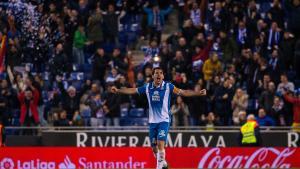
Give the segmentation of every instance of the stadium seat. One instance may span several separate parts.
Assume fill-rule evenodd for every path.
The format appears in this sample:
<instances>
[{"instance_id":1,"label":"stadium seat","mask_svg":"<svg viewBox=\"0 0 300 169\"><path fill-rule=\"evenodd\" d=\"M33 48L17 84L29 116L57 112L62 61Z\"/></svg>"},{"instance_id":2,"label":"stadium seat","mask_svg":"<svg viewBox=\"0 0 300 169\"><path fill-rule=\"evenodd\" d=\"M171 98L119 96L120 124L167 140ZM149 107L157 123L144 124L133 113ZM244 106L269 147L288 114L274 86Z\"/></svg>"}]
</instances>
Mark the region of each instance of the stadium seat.
<instances>
[{"instance_id":1,"label":"stadium seat","mask_svg":"<svg viewBox=\"0 0 300 169\"><path fill-rule=\"evenodd\" d=\"M42 98L44 99L48 99L48 92L46 91L42 91Z\"/></svg>"},{"instance_id":2,"label":"stadium seat","mask_svg":"<svg viewBox=\"0 0 300 169\"><path fill-rule=\"evenodd\" d=\"M71 78L71 80L84 80L84 73L82 72L72 72L70 76Z\"/></svg>"},{"instance_id":3,"label":"stadium seat","mask_svg":"<svg viewBox=\"0 0 300 169\"><path fill-rule=\"evenodd\" d=\"M300 80L295 80L295 86L296 88L300 88Z\"/></svg>"},{"instance_id":4,"label":"stadium seat","mask_svg":"<svg viewBox=\"0 0 300 169\"><path fill-rule=\"evenodd\" d=\"M20 126L20 119L18 118L12 118L12 120L11 125L14 126Z\"/></svg>"},{"instance_id":5,"label":"stadium seat","mask_svg":"<svg viewBox=\"0 0 300 169\"><path fill-rule=\"evenodd\" d=\"M6 75L7 77L6 73L0 73L0 80L6 79Z\"/></svg>"},{"instance_id":6,"label":"stadium seat","mask_svg":"<svg viewBox=\"0 0 300 169\"><path fill-rule=\"evenodd\" d=\"M128 108L121 108L120 115L122 117L127 117L128 115Z\"/></svg>"},{"instance_id":7,"label":"stadium seat","mask_svg":"<svg viewBox=\"0 0 300 169\"><path fill-rule=\"evenodd\" d=\"M130 120L132 119L127 117L124 117L120 118L120 125L123 126L127 126L131 125L132 120Z\"/></svg>"},{"instance_id":8,"label":"stadium seat","mask_svg":"<svg viewBox=\"0 0 300 169\"><path fill-rule=\"evenodd\" d=\"M72 66L72 70L75 72L82 72L83 71L82 66L83 65L77 64L73 64Z\"/></svg>"},{"instance_id":9,"label":"stadium seat","mask_svg":"<svg viewBox=\"0 0 300 169\"><path fill-rule=\"evenodd\" d=\"M42 73L42 79L46 81L48 81L50 77L50 73L49 72L46 72Z\"/></svg>"},{"instance_id":10,"label":"stadium seat","mask_svg":"<svg viewBox=\"0 0 300 169\"><path fill-rule=\"evenodd\" d=\"M85 79L92 79L92 75L89 71L89 73L85 73Z\"/></svg>"},{"instance_id":11,"label":"stadium seat","mask_svg":"<svg viewBox=\"0 0 300 169\"><path fill-rule=\"evenodd\" d=\"M128 35L128 42L129 44L133 43L137 41L137 36L135 32L129 32Z\"/></svg>"},{"instance_id":12,"label":"stadium seat","mask_svg":"<svg viewBox=\"0 0 300 169\"><path fill-rule=\"evenodd\" d=\"M91 111L85 110L84 110L80 113L83 118L90 118L91 116Z\"/></svg>"},{"instance_id":13,"label":"stadium seat","mask_svg":"<svg viewBox=\"0 0 300 169\"><path fill-rule=\"evenodd\" d=\"M44 82L43 89L47 91L51 90L52 89L51 85L52 83L48 80L44 80Z\"/></svg>"},{"instance_id":14,"label":"stadium seat","mask_svg":"<svg viewBox=\"0 0 300 169\"><path fill-rule=\"evenodd\" d=\"M92 70L92 65L90 64L84 64L83 67L83 72L86 73L93 71Z\"/></svg>"},{"instance_id":15,"label":"stadium seat","mask_svg":"<svg viewBox=\"0 0 300 169\"><path fill-rule=\"evenodd\" d=\"M75 87L77 91L81 91L80 90L84 82L82 81L84 80L73 80L72 82L72 86L74 86Z\"/></svg>"},{"instance_id":16,"label":"stadium seat","mask_svg":"<svg viewBox=\"0 0 300 169\"><path fill-rule=\"evenodd\" d=\"M136 126L147 126L148 124L148 118L135 118L131 120L133 121L132 122L131 125Z\"/></svg>"},{"instance_id":17,"label":"stadium seat","mask_svg":"<svg viewBox=\"0 0 300 169\"><path fill-rule=\"evenodd\" d=\"M252 114L256 112L256 99L249 99L248 101L248 105L247 110L248 114Z\"/></svg>"},{"instance_id":18,"label":"stadium seat","mask_svg":"<svg viewBox=\"0 0 300 169\"><path fill-rule=\"evenodd\" d=\"M111 53L112 52L114 48L114 44L109 43L105 43L103 46L104 51L107 53Z\"/></svg>"},{"instance_id":19,"label":"stadium seat","mask_svg":"<svg viewBox=\"0 0 300 169\"><path fill-rule=\"evenodd\" d=\"M130 31L135 32L137 32L139 28L137 27L140 26L136 23L132 24L131 23Z\"/></svg>"},{"instance_id":20,"label":"stadium seat","mask_svg":"<svg viewBox=\"0 0 300 169\"><path fill-rule=\"evenodd\" d=\"M145 112L143 108L134 108L132 109L131 109L129 113L130 117L145 117Z\"/></svg>"}]
</instances>

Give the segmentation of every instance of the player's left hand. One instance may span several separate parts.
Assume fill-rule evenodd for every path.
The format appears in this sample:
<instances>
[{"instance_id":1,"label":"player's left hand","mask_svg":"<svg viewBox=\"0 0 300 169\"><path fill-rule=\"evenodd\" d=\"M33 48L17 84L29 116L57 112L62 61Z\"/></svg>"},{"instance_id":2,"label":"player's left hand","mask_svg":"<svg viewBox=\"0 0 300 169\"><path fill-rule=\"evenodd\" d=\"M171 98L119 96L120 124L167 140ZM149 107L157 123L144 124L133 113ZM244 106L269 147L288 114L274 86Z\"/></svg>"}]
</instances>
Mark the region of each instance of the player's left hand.
<instances>
[{"instance_id":1,"label":"player's left hand","mask_svg":"<svg viewBox=\"0 0 300 169\"><path fill-rule=\"evenodd\" d=\"M206 89L202 89L200 92L200 95L204 96L204 95L208 94L207 93Z\"/></svg>"}]
</instances>

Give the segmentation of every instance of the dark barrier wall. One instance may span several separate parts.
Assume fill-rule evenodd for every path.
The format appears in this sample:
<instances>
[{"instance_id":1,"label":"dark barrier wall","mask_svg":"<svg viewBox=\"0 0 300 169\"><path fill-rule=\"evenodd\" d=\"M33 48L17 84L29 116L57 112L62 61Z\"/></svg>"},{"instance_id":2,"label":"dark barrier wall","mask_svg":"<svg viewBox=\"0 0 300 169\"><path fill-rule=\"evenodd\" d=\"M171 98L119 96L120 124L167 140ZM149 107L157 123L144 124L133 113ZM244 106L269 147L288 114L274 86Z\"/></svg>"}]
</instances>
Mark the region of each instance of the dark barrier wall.
<instances>
[{"instance_id":1,"label":"dark barrier wall","mask_svg":"<svg viewBox=\"0 0 300 169\"><path fill-rule=\"evenodd\" d=\"M52 131L50 132L43 132L41 141L42 145L47 146L63 146L92 147L145 147L150 146L150 141L148 136L148 132L144 131L121 131L117 132L111 131L99 131L95 132L91 131ZM215 131L207 132L202 131L196 132L198 131L187 132L180 131L178 132L170 132L168 137L167 146L172 147L226 147L239 146L237 136L238 138L238 132L230 131L224 132ZM276 131L263 131L262 134L263 146L272 147L298 147L300 144L300 133L284 131L280 132Z\"/></svg>"},{"instance_id":2,"label":"dark barrier wall","mask_svg":"<svg viewBox=\"0 0 300 169\"><path fill-rule=\"evenodd\" d=\"M5 142L6 146L15 146L13 147L18 146L39 146L43 145L41 143L41 137L39 136L21 136L11 135L13 136L8 136L7 135L6 140Z\"/></svg>"}]
</instances>

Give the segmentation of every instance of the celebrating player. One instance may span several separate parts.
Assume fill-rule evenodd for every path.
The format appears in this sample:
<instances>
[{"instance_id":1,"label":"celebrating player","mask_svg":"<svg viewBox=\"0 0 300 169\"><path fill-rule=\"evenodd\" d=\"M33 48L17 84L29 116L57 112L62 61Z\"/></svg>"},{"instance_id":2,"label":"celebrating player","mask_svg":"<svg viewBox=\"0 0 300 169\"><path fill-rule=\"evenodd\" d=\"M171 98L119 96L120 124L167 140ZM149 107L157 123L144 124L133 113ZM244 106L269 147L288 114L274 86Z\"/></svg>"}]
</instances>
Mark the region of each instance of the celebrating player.
<instances>
[{"instance_id":1,"label":"celebrating player","mask_svg":"<svg viewBox=\"0 0 300 169\"><path fill-rule=\"evenodd\" d=\"M165 145L171 120L170 102L172 93L178 95L188 97L195 96L199 96L206 95L206 90L204 89L199 92L195 92L190 90L184 90L176 88L173 84L164 81L164 76L162 68L158 67L154 67L152 73L153 83L148 83L141 87L137 88L125 88L119 89L113 86L111 90L113 93L128 94L134 94L136 93L141 94L145 93L147 96L149 107L149 134L153 151L157 160L157 169L167 168L167 163L165 157Z\"/></svg>"}]
</instances>

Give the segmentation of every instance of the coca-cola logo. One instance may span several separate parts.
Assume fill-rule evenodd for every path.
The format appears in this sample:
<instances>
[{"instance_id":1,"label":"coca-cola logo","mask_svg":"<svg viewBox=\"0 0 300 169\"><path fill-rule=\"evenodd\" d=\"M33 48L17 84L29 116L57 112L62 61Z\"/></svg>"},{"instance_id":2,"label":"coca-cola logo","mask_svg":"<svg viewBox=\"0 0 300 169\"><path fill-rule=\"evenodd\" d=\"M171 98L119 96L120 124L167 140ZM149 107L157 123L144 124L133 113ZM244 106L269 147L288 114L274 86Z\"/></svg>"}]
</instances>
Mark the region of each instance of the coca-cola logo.
<instances>
[{"instance_id":1,"label":"coca-cola logo","mask_svg":"<svg viewBox=\"0 0 300 169\"><path fill-rule=\"evenodd\" d=\"M288 148L282 149L281 151L275 148L262 148L258 149L251 154L247 155L222 155L222 149L218 148L212 148L202 157L198 165L198 168L290 168L291 164L286 162L286 158L290 157L297 150Z\"/></svg>"}]
</instances>

